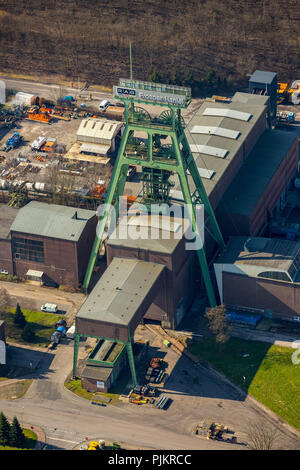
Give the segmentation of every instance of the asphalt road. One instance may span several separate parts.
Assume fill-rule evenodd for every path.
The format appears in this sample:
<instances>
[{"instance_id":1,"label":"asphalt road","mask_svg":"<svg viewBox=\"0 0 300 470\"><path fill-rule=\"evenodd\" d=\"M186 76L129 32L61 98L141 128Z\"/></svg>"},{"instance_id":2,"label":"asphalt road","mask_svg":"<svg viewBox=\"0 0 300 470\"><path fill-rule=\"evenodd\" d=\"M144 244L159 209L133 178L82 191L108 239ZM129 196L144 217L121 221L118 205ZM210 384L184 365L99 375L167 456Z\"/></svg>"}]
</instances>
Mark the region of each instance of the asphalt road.
<instances>
[{"instance_id":1,"label":"asphalt road","mask_svg":"<svg viewBox=\"0 0 300 470\"><path fill-rule=\"evenodd\" d=\"M281 445L283 449L300 448L299 433L284 426L283 422L263 410L250 399L243 396L235 388L211 371L202 367L196 368L188 358L179 356L172 350L164 348L166 362L170 365L169 378L163 390L172 400L171 406L166 410L159 410L150 406L135 407L126 403L115 406L97 407L92 405L86 400L78 397L64 387L64 381L72 370L73 352L73 341L68 344L59 344L56 350L40 353L31 352L33 357L27 357L28 362L38 363L35 379L24 397L17 400L0 400L0 410L11 418L16 415L22 422L31 423L42 428L46 434L47 444L52 448L71 449L88 436L89 440L102 438L113 441L122 441L137 447L151 447L157 449L246 449L242 446L212 441L192 436L192 428L202 420L210 420L225 424L235 430L241 442L246 440L248 423L260 420L275 425L281 429ZM45 300L59 304L67 303L73 316L84 299L83 294L71 294L48 289L46 296L43 288L27 285L0 282L1 286L5 286L10 294L39 302ZM161 340L150 333L149 339L154 352L162 348ZM81 343L79 360L86 356L85 343ZM144 327L142 334L146 334Z\"/></svg>"},{"instance_id":2,"label":"asphalt road","mask_svg":"<svg viewBox=\"0 0 300 470\"><path fill-rule=\"evenodd\" d=\"M51 100L56 99L60 96L59 93L61 89L65 94L77 96L80 90L76 88L67 87L54 84L48 84L30 81L24 80L13 79L4 77L0 77L0 80L4 81L7 89L10 89L23 92L32 94L36 96L40 96ZM98 100L100 101L106 98L112 98L112 94L108 92L91 91L94 100Z\"/></svg>"},{"instance_id":3,"label":"asphalt road","mask_svg":"<svg viewBox=\"0 0 300 470\"><path fill-rule=\"evenodd\" d=\"M176 358L174 368L164 392L174 400L170 407L163 411L150 406L134 407L130 404L123 403L117 406L95 407L84 399L78 397L66 389L63 384L72 367L73 345L71 341L69 344L60 344L56 350L44 355L39 365L39 375L33 382L25 396L17 400L0 400L0 409L10 418L17 415L21 422L31 423L42 428L46 435L46 443L54 449L71 449L87 438L91 440L102 438L113 441L122 441L137 447L149 447L157 449L207 449L242 450L247 447L197 438L191 434L193 426L204 419L211 419L229 425L241 435L245 434L248 422L262 419L273 422L267 414L248 400L244 400L234 388L207 370L194 368L187 358ZM285 449L299 447L296 442L298 434L283 430L281 437L281 445Z\"/></svg>"}]
</instances>

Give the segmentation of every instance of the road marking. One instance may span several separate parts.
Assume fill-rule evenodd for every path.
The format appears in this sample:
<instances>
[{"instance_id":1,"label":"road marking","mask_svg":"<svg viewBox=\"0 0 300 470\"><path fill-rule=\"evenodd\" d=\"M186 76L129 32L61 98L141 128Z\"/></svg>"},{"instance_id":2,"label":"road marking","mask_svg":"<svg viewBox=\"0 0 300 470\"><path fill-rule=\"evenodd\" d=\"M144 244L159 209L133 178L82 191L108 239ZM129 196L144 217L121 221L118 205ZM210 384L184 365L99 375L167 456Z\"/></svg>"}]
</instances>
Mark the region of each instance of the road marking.
<instances>
[{"instance_id":1,"label":"road marking","mask_svg":"<svg viewBox=\"0 0 300 470\"><path fill-rule=\"evenodd\" d=\"M51 439L52 440L65 442L77 444L77 441L72 441L58 438L47 436L47 439Z\"/></svg>"}]
</instances>

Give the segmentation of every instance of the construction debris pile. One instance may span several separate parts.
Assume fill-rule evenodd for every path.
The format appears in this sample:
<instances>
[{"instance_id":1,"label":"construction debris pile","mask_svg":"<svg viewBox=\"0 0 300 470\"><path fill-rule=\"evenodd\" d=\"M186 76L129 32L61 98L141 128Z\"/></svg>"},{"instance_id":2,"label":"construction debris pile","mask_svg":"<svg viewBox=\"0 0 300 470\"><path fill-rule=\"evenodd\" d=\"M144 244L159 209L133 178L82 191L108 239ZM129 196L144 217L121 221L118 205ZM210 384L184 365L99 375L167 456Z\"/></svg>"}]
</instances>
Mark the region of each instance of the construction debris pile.
<instances>
[{"instance_id":1,"label":"construction debris pile","mask_svg":"<svg viewBox=\"0 0 300 470\"><path fill-rule=\"evenodd\" d=\"M237 438L234 431L230 430L227 426L213 422L202 422L193 429L193 433L197 436L202 437L206 437L207 439L216 440L232 443L237 443Z\"/></svg>"}]
</instances>

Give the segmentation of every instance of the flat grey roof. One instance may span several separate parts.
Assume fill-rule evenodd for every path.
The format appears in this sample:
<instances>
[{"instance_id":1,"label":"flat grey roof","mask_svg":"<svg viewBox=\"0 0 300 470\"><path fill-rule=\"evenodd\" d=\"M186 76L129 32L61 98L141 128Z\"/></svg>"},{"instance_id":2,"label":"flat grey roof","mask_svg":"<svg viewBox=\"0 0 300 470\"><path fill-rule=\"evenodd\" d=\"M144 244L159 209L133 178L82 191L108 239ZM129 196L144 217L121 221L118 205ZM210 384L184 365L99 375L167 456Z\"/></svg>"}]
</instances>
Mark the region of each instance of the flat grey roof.
<instances>
[{"instance_id":1,"label":"flat grey roof","mask_svg":"<svg viewBox=\"0 0 300 470\"><path fill-rule=\"evenodd\" d=\"M270 97L259 97L246 93L239 93L234 95L231 103L220 103L204 102L191 119L185 131L189 143L194 150L196 145L213 147L227 151L225 158L220 157L199 152L192 152L195 160L196 166L214 172L211 179L201 178L208 197L216 185L223 176L229 166L231 166L237 152L243 144L261 116L267 110L266 105ZM224 136L206 133L207 134L195 133L191 132L194 127L197 131L197 126L201 128L214 128L218 129L223 128L234 132L239 133L237 138L229 138ZM224 114L228 114L228 111L233 111L251 114L249 121L245 121L229 117L232 113L224 116L218 115L204 115L210 114L209 109L224 109ZM174 191L181 191L180 184L177 176L173 175L173 181L175 184ZM191 192L195 189L194 185L190 176L188 176Z\"/></svg>"},{"instance_id":2,"label":"flat grey roof","mask_svg":"<svg viewBox=\"0 0 300 470\"><path fill-rule=\"evenodd\" d=\"M285 158L289 150L297 138L297 133L278 130L266 130L259 139L240 171L226 191L221 202L222 206L224 204L227 212L243 214L249 216L253 211L267 187L277 171L280 165Z\"/></svg>"},{"instance_id":3,"label":"flat grey roof","mask_svg":"<svg viewBox=\"0 0 300 470\"><path fill-rule=\"evenodd\" d=\"M185 227L190 226L188 219L179 219L177 216L167 222L170 224L170 230L167 229L166 218L163 216L154 215L150 216L141 215L134 217L128 217L127 226L129 229L128 235L130 235L130 225L134 231L139 232L139 238L135 239L129 236L123 237L122 238L119 224L107 240L107 245L114 246L118 246L135 249L168 254L172 254L182 238L182 233L186 233L184 229L182 232L183 223L186 223ZM179 231L173 231L172 228L180 225ZM136 225L140 222L141 225Z\"/></svg>"},{"instance_id":4,"label":"flat grey roof","mask_svg":"<svg viewBox=\"0 0 300 470\"><path fill-rule=\"evenodd\" d=\"M230 237L228 243L224 252L220 254L215 263L216 264L252 265L278 269L288 271L293 262L300 250L300 242L296 242L283 239L256 237Z\"/></svg>"},{"instance_id":5,"label":"flat grey roof","mask_svg":"<svg viewBox=\"0 0 300 470\"><path fill-rule=\"evenodd\" d=\"M271 84L274 79L277 75L273 72L256 70L252 75L250 79L251 82L256 82L268 84Z\"/></svg>"},{"instance_id":6,"label":"flat grey roof","mask_svg":"<svg viewBox=\"0 0 300 470\"><path fill-rule=\"evenodd\" d=\"M128 326L130 322L140 307L146 295L148 294L158 278L164 270L164 266L159 264L130 259L114 258L78 312L77 317L90 320L96 320L100 322Z\"/></svg>"},{"instance_id":7,"label":"flat grey roof","mask_svg":"<svg viewBox=\"0 0 300 470\"><path fill-rule=\"evenodd\" d=\"M78 241L86 225L87 221L96 215L94 211L53 204L48 204L41 202L33 201L20 209L11 227L11 231L19 232L71 241Z\"/></svg>"},{"instance_id":8,"label":"flat grey roof","mask_svg":"<svg viewBox=\"0 0 300 470\"><path fill-rule=\"evenodd\" d=\"M15 219L20 209L15 208L7 206L6 204L0 204L0 239L10 239L10 230L11 226Z\"/></svg>"}]
</instances>

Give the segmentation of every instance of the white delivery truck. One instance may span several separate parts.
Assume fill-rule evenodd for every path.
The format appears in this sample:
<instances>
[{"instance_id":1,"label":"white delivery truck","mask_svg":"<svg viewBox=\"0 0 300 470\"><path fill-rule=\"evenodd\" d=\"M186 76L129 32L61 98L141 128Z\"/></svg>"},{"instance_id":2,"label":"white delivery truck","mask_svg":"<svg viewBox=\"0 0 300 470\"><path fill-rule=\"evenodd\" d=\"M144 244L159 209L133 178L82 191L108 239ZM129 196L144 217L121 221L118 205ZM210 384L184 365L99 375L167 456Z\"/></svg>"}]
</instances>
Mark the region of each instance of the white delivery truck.
<instances>
[{"instance_id":1,"label":"white delivery truck","mask_svg":"<svg viewBox=\"0 0 300 470\"><path fill-rule=\"evenodd\" d=\"M58 306L56 304L46 303L45 304L41 306L41 310L44 312L52 313L56 313L58 310Z\"/></svg>"}]
</instances>

